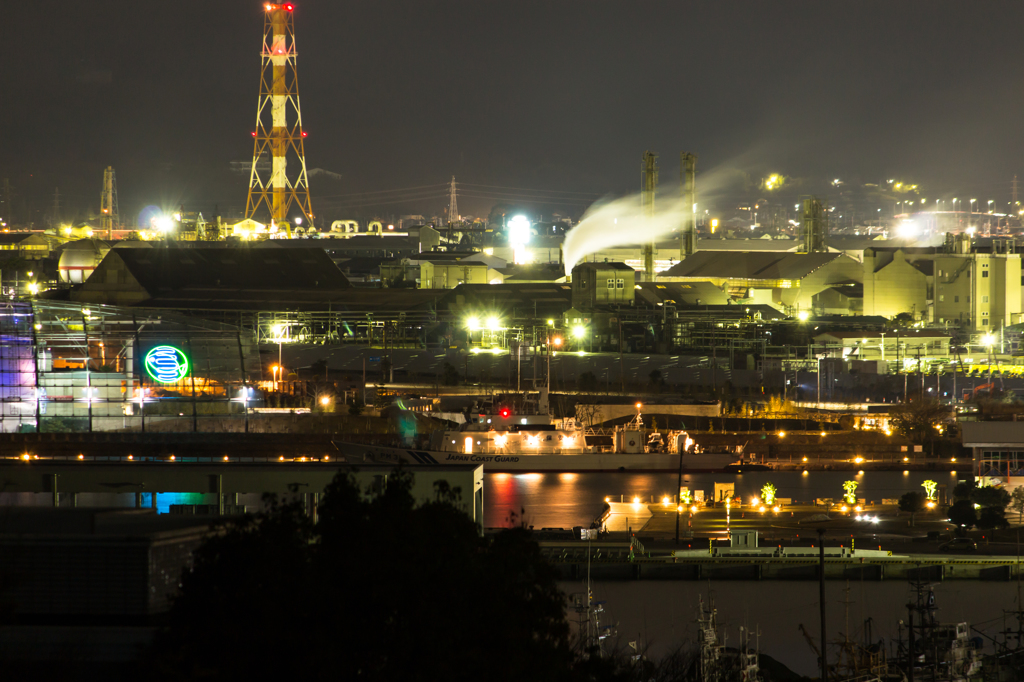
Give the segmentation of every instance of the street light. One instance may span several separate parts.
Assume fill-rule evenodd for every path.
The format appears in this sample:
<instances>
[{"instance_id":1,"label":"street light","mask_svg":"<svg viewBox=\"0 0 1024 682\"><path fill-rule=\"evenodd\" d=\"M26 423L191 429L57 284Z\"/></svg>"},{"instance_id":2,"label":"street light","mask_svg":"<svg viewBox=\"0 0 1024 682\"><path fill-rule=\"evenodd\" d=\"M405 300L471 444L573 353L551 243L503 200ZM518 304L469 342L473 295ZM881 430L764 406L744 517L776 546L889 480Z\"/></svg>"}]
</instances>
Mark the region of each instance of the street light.
<instances>
[{"instance_id":1,"label":"street light","mask_svg":"<svg viewBox=\"0 0 1024 682\"><path fill-rule=\"evenodd\" d=\"M992 205L994 204L994 200L989 200L987 201L988 207L988 213L992 213L993 212Z\"/></svg>"},{"instance_id":2,"label":"street light","mask_svg":"<svg viewBox=\"0 0 1024 682\"><path fill-rule=\"evenodd\" d=\"M983 345L987 347L988 365L988 375L989 373L988 381L991 385L992 379L992 367L993 361L992 354L992 350L995 340L994 334L986 333L981 339ZM992 387L989 388L990 396L992 393Z\"/></svg>"},{"instance_id":3,"label":"street light","mask_svg":"<svg viewBox=\"0 0 1024 682\"><path fill-rule=\"evenodd\" d=\"M274 386L274 390L277 392L278 386L277 376L280 369L280 365L273 365L272 367Z\"/></svg>"}]
</instances>

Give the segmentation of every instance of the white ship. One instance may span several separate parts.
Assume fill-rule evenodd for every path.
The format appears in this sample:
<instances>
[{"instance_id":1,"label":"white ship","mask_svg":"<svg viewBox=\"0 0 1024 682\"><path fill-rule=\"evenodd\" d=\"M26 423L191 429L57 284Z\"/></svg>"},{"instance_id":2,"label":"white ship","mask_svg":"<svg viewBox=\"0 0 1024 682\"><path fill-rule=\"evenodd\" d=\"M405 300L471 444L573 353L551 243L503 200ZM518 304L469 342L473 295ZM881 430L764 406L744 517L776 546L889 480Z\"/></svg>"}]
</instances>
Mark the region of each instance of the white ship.
<instances>
[{"instance_id":1,"label":"white ship","mask_svg":"<svg viewBox=\"0 0 1024 682\"><path fill-rule=\"evenodd\" d=\"M335 445L348 462L399 463L426 465L483 464L487 472L677 472L680 468L689 473L726 471L737 466L759 468L765 467L755 462L736 462L736 453L711 453L695 452L694 444L685 431L655 431L645 428L640 413L627 425L610 429L587 429L579 427L573 420L563 420L559 423L540 416L516 417L504 410L502 414L481 415L458 429L434 433L428 449L423 450L365 445L336 441Z\"/></svg>"}]
</instances>

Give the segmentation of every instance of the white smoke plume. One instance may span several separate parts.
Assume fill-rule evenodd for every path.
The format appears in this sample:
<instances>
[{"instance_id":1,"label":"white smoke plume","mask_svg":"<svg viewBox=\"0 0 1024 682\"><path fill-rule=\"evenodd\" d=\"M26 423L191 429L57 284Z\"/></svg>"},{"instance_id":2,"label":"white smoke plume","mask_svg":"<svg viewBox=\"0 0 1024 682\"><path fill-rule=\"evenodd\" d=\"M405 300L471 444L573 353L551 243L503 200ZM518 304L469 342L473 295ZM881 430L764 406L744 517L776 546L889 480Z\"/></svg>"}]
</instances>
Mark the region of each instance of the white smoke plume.
<instances>
[{"instance_id":1,"label":"white smoke plume","mask_svg":"<svg viewBox=\"0 0 1024 682\"><path fill-rule=\"evenodd\" d=\"M573 267L588 255L610 247L628 245L640 245L649 243L665 237L682 227L686 212L692 212L692 207L685 207L678 193L673 195L659 191L655 204L654 215L646 215L641 206L639 194L596 203L589 208L579 223L567 233L563 245L565 273L570 274Z\"/></svg>"}]
</instances>

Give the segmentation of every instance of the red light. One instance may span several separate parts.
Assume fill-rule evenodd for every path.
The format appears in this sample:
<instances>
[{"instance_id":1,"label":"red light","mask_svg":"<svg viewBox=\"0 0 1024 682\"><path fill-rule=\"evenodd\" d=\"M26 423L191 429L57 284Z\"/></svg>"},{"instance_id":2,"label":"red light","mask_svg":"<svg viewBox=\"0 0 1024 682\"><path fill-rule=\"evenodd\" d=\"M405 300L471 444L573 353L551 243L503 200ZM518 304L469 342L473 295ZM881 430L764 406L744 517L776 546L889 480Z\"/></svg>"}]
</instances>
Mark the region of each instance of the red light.
<instances>
[{"instance_id":1,"label":"red light","mask_svg":"<svg viewBox=\"0 0 1024 682\"><path fill-rule=\"evenodd\" d=\"M501 408L500 412L499 413L502 418L509 418L511 414L511 412L509 408Z\"/></svg>"},{"instance_id":2,"label":"red light","mask_svg":"<svg viewBox=\"0 0 1024 682\"><path fill-rule=\"evenodd\" d=\"M250 134L254 137L256 137L257 133L254 131Z\"/></svg>"},{"instance_id":3,"label":"red light","mask_svg":"<svg viewBox=\"0 0 1024 682\"><path fill-rule=\"evenodd\" d=\"M307 137L307 132L303 131L301 134L301 135L303 138Z\"/></svg>"},{"instance_id":4,"label":"red light","mask_svg":"<svg viewBox=\"0 0 1024 682\"><path fill-rule=\"evenodd\" d=\"M285 10L290 12L294 10L294 5L291 3L284 3L282 6Z\"/></svg>"}]
</instances>

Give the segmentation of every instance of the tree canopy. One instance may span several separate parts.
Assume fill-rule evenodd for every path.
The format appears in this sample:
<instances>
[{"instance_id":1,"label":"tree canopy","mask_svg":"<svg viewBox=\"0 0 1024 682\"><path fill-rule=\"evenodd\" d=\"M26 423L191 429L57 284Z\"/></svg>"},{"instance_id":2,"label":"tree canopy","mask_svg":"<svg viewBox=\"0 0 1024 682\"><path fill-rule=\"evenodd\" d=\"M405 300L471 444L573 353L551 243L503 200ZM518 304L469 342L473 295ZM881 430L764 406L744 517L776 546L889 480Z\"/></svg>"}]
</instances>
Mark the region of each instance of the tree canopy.
<instances>
[{"instance_id":1,"label":"tree canopy","mask_svg":"<svg viewBox=\"0 0 1024 682\"><path fill-rule=\"evenodd\" d=\"M180 594L173 602L168 626L158 637L151 654L157 676L164 679L291 678L371 680L545 680L614 679L618 673L601 659L577 656L565 616L565 596L556 585L556 575L525 528L512 528L488 538L481 537L474 522L458 507L458 492L438 481L436 501L416 506L411 493L411 475L400 471L390 475L384 492L364 496L351 476L340 473L326 491L315 525L298 504L270 501L268 511L229 526L195 551L193 569L184 573Z\"/></svg>"},{"instance_id":2,"label":"tree canopy","mask_svg":"<svg viewBox=\"0 0 1024 682\"><path fill-rule=\"evenodd\" d=\"M923 444L931 441L938 436L935 426L950 416L950 408L932 399L923 399L895 405L890 413L890 420L893 426L898 433L915 443Z\"/></svg>"}]
</instances>

